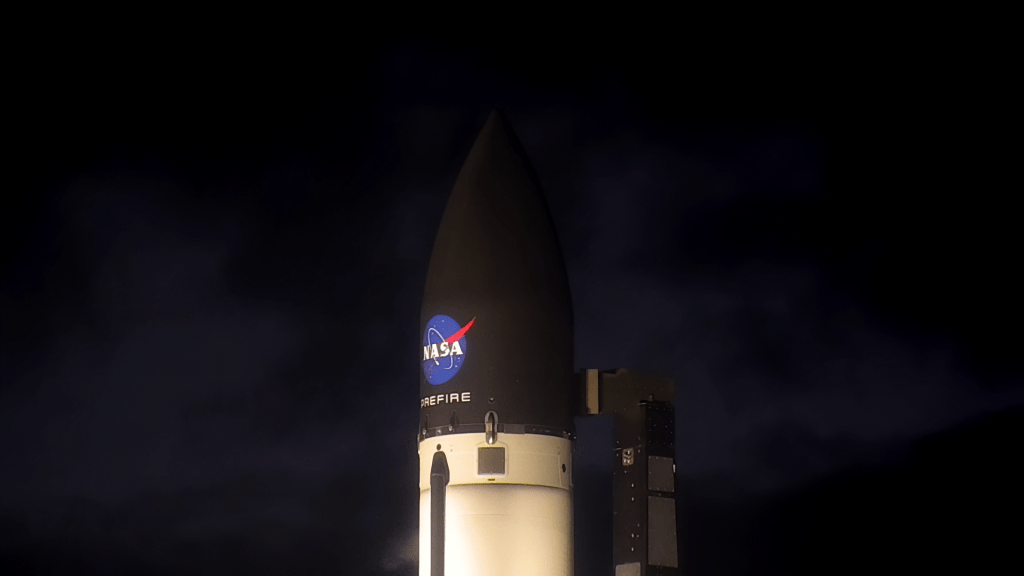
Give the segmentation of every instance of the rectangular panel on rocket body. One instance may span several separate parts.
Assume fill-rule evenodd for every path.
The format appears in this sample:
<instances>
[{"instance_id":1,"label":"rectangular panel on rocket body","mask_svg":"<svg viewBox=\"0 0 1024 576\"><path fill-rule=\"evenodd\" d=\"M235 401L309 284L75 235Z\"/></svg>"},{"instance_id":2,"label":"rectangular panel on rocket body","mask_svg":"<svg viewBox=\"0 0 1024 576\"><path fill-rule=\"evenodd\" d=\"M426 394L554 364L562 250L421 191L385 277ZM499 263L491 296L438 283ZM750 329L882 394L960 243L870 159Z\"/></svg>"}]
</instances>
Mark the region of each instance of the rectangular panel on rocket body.
<instances>
[{"instance_id":1,"label":"rectangular panel on rocket body","mask_svg":"<svg viewBox=\"0 0 1024 576\"><path fill-rule=\"evenodd\" d=\"M504 475L506 470L506 451L504 447L480 447L477 451L477 475Z\"/></svg>"}]
</instances>

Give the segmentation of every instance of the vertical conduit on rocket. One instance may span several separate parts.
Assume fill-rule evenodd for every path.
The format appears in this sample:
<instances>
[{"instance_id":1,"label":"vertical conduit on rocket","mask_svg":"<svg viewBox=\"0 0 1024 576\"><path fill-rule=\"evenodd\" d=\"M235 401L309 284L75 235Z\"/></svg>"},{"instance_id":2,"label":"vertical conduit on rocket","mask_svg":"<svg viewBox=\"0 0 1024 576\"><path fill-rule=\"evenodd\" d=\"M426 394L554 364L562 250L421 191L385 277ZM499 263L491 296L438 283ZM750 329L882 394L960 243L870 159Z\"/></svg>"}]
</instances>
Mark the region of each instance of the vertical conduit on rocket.
<instances>
[{"instance_id":1,"label":"vertical conduit on rocket","mask_svg":"<svg viewBox=\"0 0 1024 576\"><path fill-rule=\"evenodd\" d=\"M450 479L449 468L444 451L436 451L433 456L430 475L431 511L431 576L444 576L445 528L446 491Z\"/></svg>"}]
</instances>

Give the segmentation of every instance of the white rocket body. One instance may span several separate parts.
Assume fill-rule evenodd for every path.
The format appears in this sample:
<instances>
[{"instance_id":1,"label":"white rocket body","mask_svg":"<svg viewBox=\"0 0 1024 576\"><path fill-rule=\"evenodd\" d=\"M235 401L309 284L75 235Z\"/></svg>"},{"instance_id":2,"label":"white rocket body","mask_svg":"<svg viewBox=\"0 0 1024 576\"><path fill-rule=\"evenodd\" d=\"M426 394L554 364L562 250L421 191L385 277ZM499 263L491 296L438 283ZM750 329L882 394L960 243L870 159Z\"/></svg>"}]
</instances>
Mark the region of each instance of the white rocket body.
<instances>
[{"instance_id":1,"label":"white rocket body","mask_svg":"<svg viewBox=\"0 0 1024 576\"><path fill-rule=\"evenodd\" d=\"M487 444L484 433L440 435L419 443L420 475L420 576L430 576L431 501L430 494L430 472L433 455L440 448L446 455L450 471L445 514L445 576L571 576L573 572L572 442L566 438L534 434L498 434L495 444ZM495 466L495 454L504 456L503 467ZM503 468L503 474L492 473Z\"/></svg>"}]
</instances>

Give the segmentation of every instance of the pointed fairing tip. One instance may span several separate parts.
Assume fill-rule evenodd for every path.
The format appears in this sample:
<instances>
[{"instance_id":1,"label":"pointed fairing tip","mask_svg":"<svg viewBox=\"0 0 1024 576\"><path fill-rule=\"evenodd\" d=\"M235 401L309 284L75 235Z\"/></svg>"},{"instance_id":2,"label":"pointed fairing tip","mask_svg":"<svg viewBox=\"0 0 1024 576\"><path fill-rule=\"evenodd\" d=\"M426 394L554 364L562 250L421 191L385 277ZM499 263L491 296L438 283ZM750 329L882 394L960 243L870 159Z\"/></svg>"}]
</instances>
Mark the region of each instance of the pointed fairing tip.
<instances>
[{"instance_id":1,"label":"pointed fairing tip","mask_svg":"<svg viewBox=\"0 0 1024 576\"><path fill-rule=\"evenodd\" d=\"M538 179L531 163L507 116L498 107L491 111L475 142L482 142L502 143L510 148L512 153L518 160L530 181L531 187L535 193L539 194L543 197ZM471 161L467 158L466 165ZM496 157L491 160L498 160Z\"/></svg>"},{"instance_id":2,"label":"pointed fairing tip","mask_svg":"<svg viewBox=\"0 0 1024 576\"><path fill-rule=\"evenodd\" d=\"M560 291L560 281L565 281L564 263L551 218L535 172L520 142L505 115L496 109L491 112L476 139L461 169L449 199L435 243L427 285L428 293L433 280L452 280L468 289L474 284L487 282L490 286L479 286L481 295L494 291L503 292L519 287L531 293L535 289Z\"/></svg>"}]
</instances>

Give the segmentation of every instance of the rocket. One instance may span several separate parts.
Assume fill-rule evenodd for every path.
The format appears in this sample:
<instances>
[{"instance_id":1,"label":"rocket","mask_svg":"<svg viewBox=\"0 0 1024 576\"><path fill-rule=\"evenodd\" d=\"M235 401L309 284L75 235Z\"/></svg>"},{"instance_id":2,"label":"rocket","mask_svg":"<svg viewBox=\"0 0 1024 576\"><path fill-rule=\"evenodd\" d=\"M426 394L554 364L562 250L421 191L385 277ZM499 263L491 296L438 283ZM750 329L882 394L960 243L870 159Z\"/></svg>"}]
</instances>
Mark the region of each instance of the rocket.
<instances>
[{"instance_id":1,"label":"rocket","mask_svg":"<svg viewBox=\"0 0 1024 576\"><path fill-rule=\"evenodd\" d=\"M553 224L536 176L508 121L498 112L492 113L475 141L453 187L433 246L421 311L419 450L420 528L420 576L481 576L498 575L569 576L573 573L572 462L574 435L573 416L578 413L577 378L573 372L573 314L566 271Z\"/></svg>"},{"instance_id":2,"label":"rocket","mask_svg":"<svg viewBox=\"0 0 1024 576\"><path fill-rule=\"evenodd\" d=\"M474 142L450 195L433 248L421 307L421 345L420 416L418 434L420 507L420 576L572 576L573 568L572 458L575 436L573 417L608 416L614 417L612 558L615 576L677 576L681 573L677 539L675 434L672 380L622 369L573 371L573 314L566 271L554 228L534 171L505 117L494 111Z\"/></svg>"}]
</instances>

